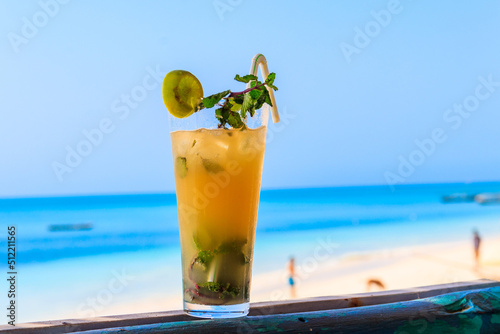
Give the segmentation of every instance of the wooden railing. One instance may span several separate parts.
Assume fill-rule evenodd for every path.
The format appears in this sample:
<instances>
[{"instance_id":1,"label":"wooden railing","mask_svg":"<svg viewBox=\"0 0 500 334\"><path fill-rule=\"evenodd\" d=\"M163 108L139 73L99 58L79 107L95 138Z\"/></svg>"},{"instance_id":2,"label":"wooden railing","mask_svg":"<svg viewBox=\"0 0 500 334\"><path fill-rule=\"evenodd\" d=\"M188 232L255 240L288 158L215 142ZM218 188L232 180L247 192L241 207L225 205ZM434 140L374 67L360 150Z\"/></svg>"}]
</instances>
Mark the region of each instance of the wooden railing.
<instances>
[{"instance_id":1,"label":"wooden railing","mask_svg":"<svg viewBox=\"0 0 500 334\"><path fill-rule=\"evenodd\" d=\"M77 332L89 334L100 333L269 333L277 332L294 333L440 333L500 333L500 282L488 280L454 283L408 289L340 296L312 298L297 300L257 303L252 303L249 316L243 318L223 320L201 320L184 315L181 311L175 311L101 317L97 318L62 320L20 324L15 327L5 325L0 327L0 332L4 331L15 334L30 333L36 334L47 333L73 333Z\"/></svg>"}]
</instances>

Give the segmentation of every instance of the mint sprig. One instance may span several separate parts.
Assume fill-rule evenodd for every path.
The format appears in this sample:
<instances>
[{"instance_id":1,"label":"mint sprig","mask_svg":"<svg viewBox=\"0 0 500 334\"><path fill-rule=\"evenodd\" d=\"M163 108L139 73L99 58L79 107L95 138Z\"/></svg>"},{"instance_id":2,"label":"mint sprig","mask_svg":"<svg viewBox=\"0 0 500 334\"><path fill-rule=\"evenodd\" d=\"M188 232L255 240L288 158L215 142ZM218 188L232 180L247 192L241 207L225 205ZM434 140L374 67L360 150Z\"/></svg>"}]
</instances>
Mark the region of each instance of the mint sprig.
<instances>
[{"instance_id":1,"label":"mint sprig","mask_svg":"<svg viewBox=\"0 0 500 334\"><path fill-rule=\"evenodd\" d=\"M230 89L216 94L211 95L207 97L203 98L202 103L204 108L211 108L215 106L222 98L231 93Z\"/></svg>"},{"instance_id":2,"label":"mint sprig","mask_svg":"<svg viewBox=\"0 0 500 334\"><path fill-rule=\"evenodd\" d=\"M236 297L239 293L241 289L237 286L233 286L229 283L221 284L223 283L215 282L207 282L200 285L200 288L204 288L211 292L220 294L219 295L219 299L223 299L227 297L232 297L232 298Z\"/></svg>"},{"instance_id":3,"label":"mint sprig","mask_svg":"<svg viewBox=\"0 0 500 334\"><path fill-rule=\"evenodd\" d=\"M250 83L250 87L240 92L232 92L228 90L205 97L200 104L197 111L206 108L211 108L215 106L220 106L215 111L215 116L219 122L218 127L226 129L229 126L236 129L242 128L246 128L245 122L248 114L253 117L256 110L260 109L265 102L272 107L270 96L266 86L276 91L279 89L274 85L275 73L269 74L264 83L258 80L257 76L249 74L244 76L236 75L234 80L244 83Z\"/></svg>"},{"instance_id":4,"label":"mint sprig","mask_svg":"<svg viewBox=\"0 0 500 334\"><path fill-rule=\"evenodd\" d=\"M216 249L202 249L201 246L196 238L193 238L195 245L198 250L197 255L193 259L191 263L191 269L195 263L199 263L201 265L206 268L214 258L216 256L219 254L223 254L232 253L241 258L242 265L249 262L249 258L244 254L243 249L244 245L246 245L247 241L246 239L239 240L235 240L228 242L223 243L219 245Z\"/></svg>"}]
</instances>

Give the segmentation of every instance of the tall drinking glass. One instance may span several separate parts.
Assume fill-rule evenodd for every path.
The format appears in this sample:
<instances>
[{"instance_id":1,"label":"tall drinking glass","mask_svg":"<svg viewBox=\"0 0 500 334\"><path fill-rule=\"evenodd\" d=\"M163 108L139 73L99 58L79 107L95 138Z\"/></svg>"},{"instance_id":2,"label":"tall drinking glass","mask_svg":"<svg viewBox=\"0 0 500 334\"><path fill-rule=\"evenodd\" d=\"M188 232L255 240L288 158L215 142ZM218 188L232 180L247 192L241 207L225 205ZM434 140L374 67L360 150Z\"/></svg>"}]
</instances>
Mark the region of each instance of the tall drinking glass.
<instances>
[{"instance_id":1,"label":"tall drinking glass","mask_svg":"<svg viewBox=\"0 0 500 334\"><path fill-rule=\"evenodd\" d=\"M245 316L248 312L253 251L263 165L268 114L268 108L265 104L254 116L248 119L246 129L217 129L218 122L212 110L202 110L184 119L180 119L170 116L171 138L178 210L182 263L184 312L194 316L208 318L224 318Z\"/></svg>"}]
</instances>

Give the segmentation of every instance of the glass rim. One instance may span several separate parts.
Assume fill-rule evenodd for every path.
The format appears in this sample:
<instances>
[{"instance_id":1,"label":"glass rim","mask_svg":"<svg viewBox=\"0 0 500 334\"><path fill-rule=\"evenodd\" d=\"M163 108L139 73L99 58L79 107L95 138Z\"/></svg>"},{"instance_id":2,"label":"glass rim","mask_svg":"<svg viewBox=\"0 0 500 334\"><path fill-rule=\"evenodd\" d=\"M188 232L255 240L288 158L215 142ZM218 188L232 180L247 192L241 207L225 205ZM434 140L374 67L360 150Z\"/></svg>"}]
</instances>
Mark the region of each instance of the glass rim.
<instances>
[{"instance_id":1,"label":"glass rim","mask_svg":"<svg viewBox=\"0 0 500 334\"><path fill-rule=\"evenodd\" d=\"M184 118L178 118L169 113L168 115L169 123L169 132L173 132L183 130L212 129L218 129L219 122L215 115L214 109L204 109ZM253 129L268 125L270 109L268 105L264 104L260 109L256 110L254 116L247 115L246 124L248 128Z\"/></svg>"}]
</instances>

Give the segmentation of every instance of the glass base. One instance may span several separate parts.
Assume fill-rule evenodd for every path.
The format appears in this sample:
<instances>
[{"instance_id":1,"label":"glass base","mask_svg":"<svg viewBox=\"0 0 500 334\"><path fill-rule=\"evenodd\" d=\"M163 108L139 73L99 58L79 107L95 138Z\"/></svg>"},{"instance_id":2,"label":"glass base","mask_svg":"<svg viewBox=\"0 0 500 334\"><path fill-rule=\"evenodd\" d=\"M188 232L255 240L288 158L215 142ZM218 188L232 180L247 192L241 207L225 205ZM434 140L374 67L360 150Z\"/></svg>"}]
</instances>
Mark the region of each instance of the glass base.
<instances>
[{"instance_id":1,"label":"glass base","mask_svg":"<svg viewBox=\"0 0 500 334\"><path fill-rule=\"evenodd\" d=\"M191 303L184 301L184 312L191 316L202 318L220 319L221 318L233 318L242 317L247 315L249 311L249 302L245 303L230 305L203 305L199 304Z\"/></svg>"}]
</instances>

